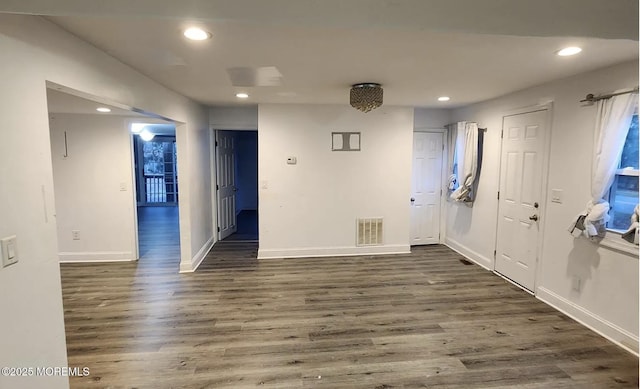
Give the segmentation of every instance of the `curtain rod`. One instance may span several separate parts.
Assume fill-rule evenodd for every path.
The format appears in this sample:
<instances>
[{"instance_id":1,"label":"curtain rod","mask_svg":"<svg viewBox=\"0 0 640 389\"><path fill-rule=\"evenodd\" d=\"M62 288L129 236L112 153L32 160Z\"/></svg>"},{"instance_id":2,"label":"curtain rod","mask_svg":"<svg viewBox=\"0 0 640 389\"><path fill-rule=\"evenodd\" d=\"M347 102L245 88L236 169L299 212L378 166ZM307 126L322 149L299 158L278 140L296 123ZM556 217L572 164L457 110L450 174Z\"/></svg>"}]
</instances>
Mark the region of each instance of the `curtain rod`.
<instances>
[{"instance_id":1,"label":"curtain rod","mask_svg":"<svg viewBox=\"0 0 640 389\"><path fill-rule=\"evenodd\" d=\"M607 94L598 96L594 96L594 94L589 94L582 100L579 101L581 102L588 102L592 103L597 101L600 100L606 99L619 95L632 93L636 93L640 90L639 89L638 87L634 87L636 88L630 90L614 93Z\"/></svg>"}]
</instances>

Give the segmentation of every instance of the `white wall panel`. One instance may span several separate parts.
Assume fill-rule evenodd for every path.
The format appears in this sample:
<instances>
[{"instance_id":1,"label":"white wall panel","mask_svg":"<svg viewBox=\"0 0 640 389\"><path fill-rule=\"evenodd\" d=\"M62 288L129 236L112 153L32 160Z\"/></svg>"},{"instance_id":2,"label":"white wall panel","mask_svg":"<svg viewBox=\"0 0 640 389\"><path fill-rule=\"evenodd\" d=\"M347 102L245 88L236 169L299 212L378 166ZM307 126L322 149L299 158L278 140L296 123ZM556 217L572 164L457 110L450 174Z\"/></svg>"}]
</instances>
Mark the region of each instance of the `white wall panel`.
<instances>
[{"instance_id":1,"label":"white wall panel","mask_svg":"<svg viewBox=\"0 0 640 389\"><path fill-rule=\"evenodd\" d=\"M398 251L407 251L409 246L409 223L413 121L413 108L382 107L366 114L346 106L273 105L259 105L259 198L260 254L264 256L274 252L284 255L303 252L307 255L318 255L330 249L339 254L353 253L357 218L384 217L384 248L379 248L381 252L393 247ZM331 132L361 132L361 151L331 151ZM288 156L297 156L297 164L289 166L286 162ZM376 251L377 247L369 247L369 251Z\"/></svg>"}]
</instances>

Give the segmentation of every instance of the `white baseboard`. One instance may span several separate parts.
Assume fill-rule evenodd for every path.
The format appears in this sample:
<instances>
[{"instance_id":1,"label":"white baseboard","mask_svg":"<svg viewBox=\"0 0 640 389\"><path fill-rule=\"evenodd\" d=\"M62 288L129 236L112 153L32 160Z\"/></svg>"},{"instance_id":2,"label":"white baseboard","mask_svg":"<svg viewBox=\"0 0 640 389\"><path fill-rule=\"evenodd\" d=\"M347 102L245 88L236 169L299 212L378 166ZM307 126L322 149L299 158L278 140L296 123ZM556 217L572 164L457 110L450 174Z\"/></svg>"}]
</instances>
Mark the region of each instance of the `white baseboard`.
<instances>
[{"instance_id":1,"label":"white baseboard","mask_svg":"<svg viewBox=\"0 0 640 389\"><path fill-rule=\"evenodd\" d=\"M639 337L606 320L578 305L566 299L543 287L538 287L535 296L540 300L577 321L583 325L604 337L626 350L637 356L639 351ZM445 243L447 246L465 257L492 272L492 261L450 238L446 238ZM521 285L513 284L521 288ZM500 276L510 282L512 281Z\"/></svg>"},{"instance_id":2,"label":"white baseboard","mask_svg":"<svg viewBox=\"0 0 640 389\"><path fill-rule=\"evenodd\" d=\"M410 245L387 245L383 246L351 247L306 248L302 249L258 249L258 259L285 258L323 257L340 256L378 255L399 254L405 254L410 253Z\"/></svg>"},{"instance_id":3,"label":"white baseboard","mask_svg":"<svg viewBox=\"0 0 640 389\"><path fill-rule=\"evenodd\" d=\"M135 261L135 255L131 252L116 252L109 251L105 252L62 252L58 253L59 261L61 263L80 263L113 262L120 262Z\"/></svg>"},{"instance_id":4,"label":"white baseboard","mask_svg":"<svg viewBox=\"0 0 640 389\"><path fill-rule=\"evenodd\" d=\"M445 240L445 245L482 267L490 271L493 271L493 260L482 255L474 251L454 240L448 237Z\"/></svg>"},{"instance_id":5,"label":"white baseboard","mask_svg":"<svg viewBox=\"0 0 640 389\"><path fill-rule=\"evenodd\" d=\"M576 304L566 299L543 287L538 287L536 295L538 299L555 308L616 344L637 356L638 356L638 347L639 337L623 329Z\"/></svg>"},{"instance_id":6,"label":"white baseboard","mask_svg":"<svg viewBox=\"0 0 640 389\"><path fill-rule=\"evenodd\" d=\"M180 273L186 273L195 272L202 262L213 246L215 242L215 237L213 236L208 239L208 240L201 248L191 260L190 263L185 263L181 261L180 266Z\"/></svg>"}]
</instances>

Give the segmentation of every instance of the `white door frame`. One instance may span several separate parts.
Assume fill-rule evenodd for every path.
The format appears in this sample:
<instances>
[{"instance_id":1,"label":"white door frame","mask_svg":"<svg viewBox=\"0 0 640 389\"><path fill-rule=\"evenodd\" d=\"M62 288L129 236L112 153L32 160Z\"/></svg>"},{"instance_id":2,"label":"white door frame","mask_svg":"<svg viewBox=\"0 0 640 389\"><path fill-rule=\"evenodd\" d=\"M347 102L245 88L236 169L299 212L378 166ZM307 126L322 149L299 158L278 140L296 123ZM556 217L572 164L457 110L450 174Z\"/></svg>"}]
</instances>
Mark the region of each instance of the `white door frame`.
<instances>
[{"instance_id":1,"label":"white door frame","mask_svg":"<svg viewBox=\"0 0 640 389\"><path fill-rule=\"evenodd\" d=\"M214 236L214 244L219 241L219 236L218 229L219 225L218 216L218 192L216 188L218 184L217 171L217 146L216 148L217 135L219 131L231 131L236 132L245 131L258 132L258 128L238 128L224 129L211 126L210 129L211 133L210 140L210 151L211 149L210 158L211 178L212 186L211 195L212 207L212 220ZM259 195L259 189L258 191L258 197ZM259 205L259 198L258 203ZM258 211L259 213L259 206Z\"/></svg>"},{"instance_id":2,"label":"white door frame","mask_svg":"<svg viewBox=\"0 0 640 389\"><path fill-rule=\"evenodd\" d=\"M138 225L137 200L137 190L136 186L137 182L137 173L135 163L135 145L134 138L135 134L131 133L130 128L132 121L126 121L125 123L126 129L129 134L129 149L131 157L131 165L132 179L130 183L131 187L132 198L133 206L133 216L134 232L133 241L135 260L139 260L140 258L139 238Z\"/></svg>"},{"instance_id":3,"label":"white door frame","mask_svg":"<svg viewBox=\"0 0 640 389\"><path fill-rule=\"evenodd\" d=\"M135 249L135 260L140 260L140 247L138 226L138 221L137 180L138 172L135 166L135 145L134 138L135 134L130 131L131 125L134 123L146 122L144 123L159 123L163 124L170 123L174 124L175 130L175 138L176 146L180 151L182 143L179 139L178 132L183 131L185 127L184 123L168 119L164 120L160 120L149 117L125 119L125 124L126 130L129 134L129 146L131 158L131 165L132 179L130 184L132 196L133 208L134 234L132 238ZM179 185L176 193L178 201L176 205L179 211L179 221L178 219L179 231L180 261L187 257L183 238L185 235L186 228L184 228L183 209L184 205L179 200L181 196ZM174 162L179 169L181 164L178 160L179 151ZM174 174L180 175L179 171L175 171Z\"/></svg>"},{"instance_id":4,"label":"white door frame","mask_svg":"<svg viewBox=\"0 0 640 389\"><path fill-rule=\"evenodd\" d=\"M512 109L503 113L501 123L501 133L503 130L504 121L505 117L542 111L547 111L546 125L547 135L544 145L541 178L541 209L539 213L542 219L539 225L539 231L537 247L536 269L534 279L534 285L532 294L537 295L538 282L540 278L543 265L541 258L543 250L544 235L547 217L548 199L548 186L551 142L552 134L553 110L553 100L549 102L530 106ZM507 278L496 271L496 257L498 237L499 210L500 204L498 199L496 211L496 221L495 226L496 230L494 246L494 251L492 269L493 273L499 276L523 290L529 292L527 289ZM504 138L501 135L500 146L500 157L499 172L501 172L503 163L502 156L503 142ZM501 186L501 174L500 174L495 192L497 196Z\"/></svg>"},{"instance_id":5,"label":"white door frame","mask_svg":"<svg viewBox=\"0 0 640 389\"><path fill-rule=\"evenodd\" d=\"M216 146L217 132L218 130L210 126L210 134L209 138L210 142L210 164L211 186L212 221L213 241L214 246L219 240L218 228L219 226L218 219L218 194L216 188L218 184L217 179L217 150Z\"/></svg>"},{"instance_id":6,"label":"white door frame","mask_svg":"<svg viewBox=\"0 0 640 389\"><path fill-rule=\"evenodd\" d=\"M414 133L418 132L431 133L438 133L442 134L443 149L442 156L442 170L440 188L441 188L440 203L439 239L438 244L444 244L446 237L446 212L447 208L445 205L447 191L445 190L446 186L447 177L446 173L448 157L448 141L445 128L414 128Z\"/></svg>"}]
</instances>

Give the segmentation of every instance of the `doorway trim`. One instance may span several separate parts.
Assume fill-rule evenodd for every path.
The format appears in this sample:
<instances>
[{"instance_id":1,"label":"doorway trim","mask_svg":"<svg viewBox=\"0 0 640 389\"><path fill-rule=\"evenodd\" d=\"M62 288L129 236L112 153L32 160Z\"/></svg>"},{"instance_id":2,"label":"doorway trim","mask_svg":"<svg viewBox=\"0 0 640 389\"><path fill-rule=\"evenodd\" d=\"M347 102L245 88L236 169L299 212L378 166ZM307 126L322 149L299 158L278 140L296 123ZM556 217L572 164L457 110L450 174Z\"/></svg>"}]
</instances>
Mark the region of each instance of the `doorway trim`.
<instances>
[{"instance_id":1,"label":"doorway trim","mask_svg":"<svg viewBox=\"0 0 640 389\"><path fill-rule=\"evenodd\" d=\"M144 117L132 117L125 120L126 129L129 134L129 144L131 156L131 169L132 175L131 188L134 223L134 242L136 261L140 259L140 244L139 237L138 210L138 203L137 199L138 193L136 186L137 182L137 173L135 163L135 145L134 138L135 134L131 132L131 124L139 122L165 124L170 123L175 126L175 143L178 150L176 162L178 170L174 173L180 176L181 174L180 170L185 168L180 160L185 158L185 156L181 156L179 150L184 147L184 141L180 139L179 134L186 130L186 124L166 118ZM178 201L176 205L178 207L179 217L178 221L179 229L180 259L178 273L188 266L183 264L188 257L191 264L190 251L187 251L190 241L190 237L184 232L187 228L188 220L186 215L188 211L184 202L179 200L183 194L181 191L182 186L179 186L177 192Z\"/></svg>"},{"instance_id":2,"label":"doorway trim","mask_svg":"<svg viewBox=\"0 0 640 389\"><path fill-rule=\"evenodd\" d=\"M530 291L522 286L504 276L496 271L496 257L498 238L500 203L497 199L496 216L494 250L491 271L498 276L506 280L521 289L536 296L537 294L538 283L542 273L543 264L542 257L545 233L545 229L548 212L548 187L551 145L553 116L553 100L549 102L507 110L502 115L501 126L500 130L503 131L504 121L506 117L542 111L546 111L546 123L547 137L544 143L541 179L541 201L544 207L541 213L543 219L539 226L539 232L537 245L536 270L535 269L533 290ZM498 171L498 181L495 190L496 195L500 191L501 183L501 173L503 165L502 155L504 139L501 135L500 146L500 161Z\"/></svg>"},{"instance_id":3,"label":"doorway trim","mask_svg":"<svg viewBox=\"0 0 640 389\"><path fill-rule=\"evenodd\" d=\"M446 187L446 173L448 157L448 140L446 135L447 131L446 128L433 128L425 127L423 128L414 128L413 133L437 133L442 134L443 139L442 140L443 147L441 164L442 168L440 186L441 190L440 199L440 209L439 232L439 239L438 244L445 244L446 233L447 208L445 205L447 194L444 188Z\"/></svg>"},{"instance_id":4,"label":"doorway trim","mask_svg":"<svg viewBox=\"0 0 640 389\"><path fill-rule=\"evenodd\" d=\"M236 128L218 128L210 125L210 158L211 180L212 186L211 191L213 232L214 236L213 245L220 241L218 229L220 225L219 219L220 215L218 201L219 194L218 185L218 148L216 144L219 132L225 131L234 132L254 132L258 134L258 165L259 163L259 130L256 128L248 128L244 127ZM260 201L260 192L258 189L258 205ZM258 229L258 242L259 240L259 227ZM259 216L259 205L257 211ZM257 242L255 241L244 241L247 242Z\"/></svg>"},{"instance_id":5,"label":"doorway trim","mask_svg":"<svg viewBox=\"0 0 640 389\"><path fill-rule=\"evenodd\" d=\"M129 144L131 159L131 176L132 180L129 184L131 187L133 213L134 235L133 237L134 241L135 259L136 261L140 259L139 231L137 205L137 190L136 186L137 180L136 176L137 172L135 161L135 146L134 135L130 129L132 123L136 121L130 119L125 122L126 129L129 135Z\"/></svg>"}]
</instances>

